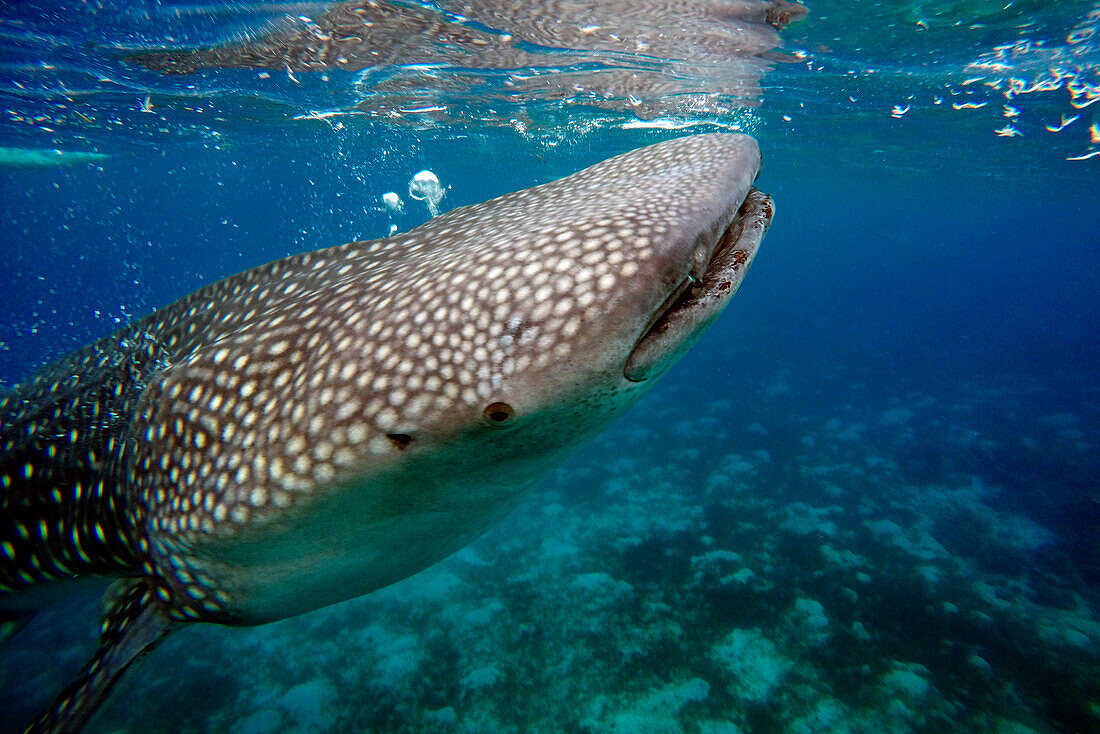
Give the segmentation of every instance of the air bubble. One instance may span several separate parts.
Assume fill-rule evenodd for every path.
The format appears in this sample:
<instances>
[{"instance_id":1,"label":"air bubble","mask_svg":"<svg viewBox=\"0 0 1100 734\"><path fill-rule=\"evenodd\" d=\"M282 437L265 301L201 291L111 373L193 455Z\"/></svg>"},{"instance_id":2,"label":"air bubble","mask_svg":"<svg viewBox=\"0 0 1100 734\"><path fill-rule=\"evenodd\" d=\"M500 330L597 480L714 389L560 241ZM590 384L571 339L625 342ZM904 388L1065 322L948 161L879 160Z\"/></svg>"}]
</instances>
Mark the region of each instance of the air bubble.
<instances>
[{"instance_id":1,"label":"air bubble","mask_svg":"<svg viewBox=\"0 0 1100 734\"><path fill-rule=\"evenodd\" d=\"M404 214L404 203L397 193L391 191L385 193L381 196L384 205L391 213L398 214Z\"/></svg>"},{"instance_id":2,"label":"air bubble","mask_svg":"<svg viewBox=\"0 0 1100 734\"><path fill-rule=\"evenodd\" d=\"M438 204L444 195L444 191L437 176L429 170L422 170L414 175L409 183L409 194L414 200L425 201L432 217L439 215Z\"/></svg>"}]
</instances>

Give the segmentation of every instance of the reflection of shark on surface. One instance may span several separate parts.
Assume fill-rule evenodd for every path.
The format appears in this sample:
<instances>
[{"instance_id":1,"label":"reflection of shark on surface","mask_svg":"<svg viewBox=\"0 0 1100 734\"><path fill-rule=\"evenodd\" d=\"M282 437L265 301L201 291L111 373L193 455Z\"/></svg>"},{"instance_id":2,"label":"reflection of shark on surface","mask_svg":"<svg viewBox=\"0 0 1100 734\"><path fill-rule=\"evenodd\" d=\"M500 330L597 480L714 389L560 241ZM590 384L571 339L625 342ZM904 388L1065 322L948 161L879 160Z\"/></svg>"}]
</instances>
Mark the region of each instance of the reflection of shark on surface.
<instances>
[{"instance_id":1,"label":"reflection of shark on surface","mask_svg":"<svg viewBox=\"0 0 1100 734\"><path fill-rule=\"evenodd\" d=\"M107 159L109 155L101 153L42 148L32 148L0 147L0 166L19 167L49 167L90 163L101 161Z\"/></svg>"},{"instance_id":2,"label":"reflection of shark on surface","mask_svg":"<svg viewBox=\"0 0 1100 734\"><path fill-rule=\"evenodd\" d=\"M588 0L521 2L510 0L443 0L433 3L410 3L403 0L353 0L334 4L312 18L295 14L259 37L215 47L168 50L152 49L130 55L131 61L165 74L187 74L210 68L256 68L288 73L339 70L364 73L358 83L365 95L358 106L361 111L394 119L408 114L420 119L446 120L463 113L449 108L448 100L463 97L489 100L488 118L509 121L516 110L494 111L497 104L551 103L561 101L629 112L641 118L728 111L728 107L756 106L761 96L759 79L773 62L795 60L775 50L783 45L778 32L807 14L805 6L788 0L676 0Z\"/></svg>"},{"instance_id":3,"label":"reflection of shark on surface","mask_svg":"<svg viewBox=\"0 0 1100 734\"><path fill-rule=\"evenodd\" d=\"M736 291L772 218L772 200L752 187L760 162L756 141L744 135L701 135L672 140L622 155L557 181L442 214L408 233L288 257L215 283L58 362L0 398L0 590L13 602L49 581L93 574L118 577L108 598L99 647L77 681L63 692L31 731L75 731L85 723L129 664L181 622L260 625L371 592L433 564L477 537L556 464L634 403L702 335Z\"/></svg>"}]
</instances>

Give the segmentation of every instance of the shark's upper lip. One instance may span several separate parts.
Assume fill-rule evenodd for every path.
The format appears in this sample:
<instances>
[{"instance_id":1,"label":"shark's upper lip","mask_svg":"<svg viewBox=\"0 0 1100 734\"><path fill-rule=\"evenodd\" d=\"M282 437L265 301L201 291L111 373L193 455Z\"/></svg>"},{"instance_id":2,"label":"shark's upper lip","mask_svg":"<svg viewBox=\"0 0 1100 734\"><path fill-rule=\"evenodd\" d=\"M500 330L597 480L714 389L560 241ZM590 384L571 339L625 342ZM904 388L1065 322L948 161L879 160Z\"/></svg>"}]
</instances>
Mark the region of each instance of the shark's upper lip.
<instances>
[{"instance_id":1,"label":"shark's upper lip","mask_svg":"<svg viewBox=\"0 0 1100 734\"><path fill-rule=\"evenodd\" d=\"M774 209L771 197L751 187L732 222L721 234L711 250L709 259L694 263L690 272L672 291L661 306L653 315L624 365L624 376L631 381L643 381L657 373L662 365L672 363L670 359L688 349L725 306L739 286L757 251L760 242L770 223Z\"/></svg>"}]
</instances>

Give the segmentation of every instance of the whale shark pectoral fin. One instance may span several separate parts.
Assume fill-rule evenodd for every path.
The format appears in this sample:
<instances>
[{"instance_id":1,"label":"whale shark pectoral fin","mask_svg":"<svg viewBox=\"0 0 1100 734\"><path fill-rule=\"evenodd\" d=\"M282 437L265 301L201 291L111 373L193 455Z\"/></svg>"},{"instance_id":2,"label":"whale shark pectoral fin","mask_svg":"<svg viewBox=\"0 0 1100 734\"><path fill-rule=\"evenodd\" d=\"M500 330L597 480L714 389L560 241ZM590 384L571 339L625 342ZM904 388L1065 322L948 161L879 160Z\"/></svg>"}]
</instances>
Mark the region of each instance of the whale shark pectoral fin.
<instances>
[{"instance_id":1,"label":"whale shark pectoral fin","mask_svg":"<svg viewBox=\"0 0 1100 734\"><path fill-rule=\"evenodd\" d=\"M84 667L75 681L63 690L45 712L27 728L26 734L66 734L80 731L107 697L112 687L133 662L153 649L173 627L174 623L162 612L145 580L125 582L115 593L114 587L108 594L99 645L94 655Z\"/></svg>"}]
</instances>

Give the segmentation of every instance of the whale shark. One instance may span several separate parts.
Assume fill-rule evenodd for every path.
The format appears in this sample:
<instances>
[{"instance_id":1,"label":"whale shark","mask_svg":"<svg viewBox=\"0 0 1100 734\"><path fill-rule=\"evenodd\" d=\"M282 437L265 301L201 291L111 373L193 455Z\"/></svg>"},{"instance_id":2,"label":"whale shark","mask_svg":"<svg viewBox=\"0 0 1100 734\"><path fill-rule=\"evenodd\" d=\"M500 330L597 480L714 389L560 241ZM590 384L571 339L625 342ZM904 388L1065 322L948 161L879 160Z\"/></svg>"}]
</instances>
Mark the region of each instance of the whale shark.
<instances>
[{"instance_id":1,"label":"whale shark","mask_svg":"<svg viewBox=\"0 0 1100 734\"><path fill-rule=\"evenodd\" d=\"M0 608L39 588L86 576L111 578L98 647L79 675L28 729L39 732L76 732L91 718L122 674L173 629L185 624L260 625L369 593L428 567L478 537L548 471L627 409L689 349L728 304L750 265L773 216L772 200L752 186L761 165L758 145L745 134L704 134L673 139L616 156L567 177L443 214L406 233L290 256L213 283L40 370L0 398Z\"/></svg>"}]
</instances>

